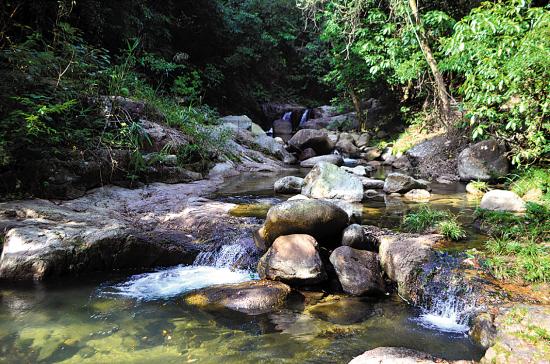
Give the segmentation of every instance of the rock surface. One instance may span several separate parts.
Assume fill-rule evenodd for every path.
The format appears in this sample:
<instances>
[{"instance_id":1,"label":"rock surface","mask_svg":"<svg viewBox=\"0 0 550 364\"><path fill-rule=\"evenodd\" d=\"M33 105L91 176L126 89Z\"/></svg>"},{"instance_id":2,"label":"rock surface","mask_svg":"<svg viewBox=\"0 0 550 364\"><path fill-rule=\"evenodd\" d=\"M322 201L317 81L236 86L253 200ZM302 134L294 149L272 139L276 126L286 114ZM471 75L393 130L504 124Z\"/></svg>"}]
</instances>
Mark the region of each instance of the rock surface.
<instances>
[{"instance_id":1,"label":"rock surface","mask_svg":"<svg viewBox=\"0 0 550 364\"><path fill-rule=\"evenodd\" d=\"M183 298L189 304L205 308L211 307L216 308L224 307L232 310L254 315L270 312L282 306L285 302L288 295L291 291L291 288L285 284L280 282L268 281L263 280L261 281L254 281L231 285L222 285L210 287L188 295Z\"/></svg>"},{"instance_id":2,"label":"rock surface","mask_svg":"<svg viewBox=\"0 0 550 364\"><path fill-rule=\"evenodd\" d=\"M487 181L506 176L509 170L509 163L506 157L506 147L492 139L480 142L469 147L462 151L458 158L458 172L461 179L465 181L476 180Z\"/></svg>"},{"instance_id":3,"label":"rock surface","mask_svg":"<svg viewBox=\"0 0 550 364\"><path fill-rule=\"evenodd\" d=\"M304 186L302 190L302 194L313 198L337 199L354 202L360 202L363 198L363 185L360 179L346 172L334 165L326 162L321 162L316 165L304 179Z\"/></svg>"},{"instance_id":4,"label":"rock surface","mask_svg":"<svg viewBox=\"0 0 550 364\"><path fill-rule=\"evenodd\" d=\"M280 236L295 234L308 234L313 236L316 240L321 241L329 238L340 237L343 230L348 224L349 218L346 212L336 205L327 201L315 200L295 200L293 201L287 201L272 207L268 212L265 223L259 233L265 242L265 247L269 247L274 240Z\"/></svg>"},{"instance_id":5,"label":"rock surface","mask_svg":"<svg viewBox=\"0 0 550 364\"><path fill-rule=\"evenodd\" d=\"M342 236L342 246L348 246L355 249L362 250L371 250L374 248L368 243L366 235L363 227L357 224L353 224L344 229Z\"/></svg>"},{"instance_id":6,"label":"rock surface","mask_svg":"<svg viewBox=\"0 0 550 364\"><path fill-rule=\"evenodd\" d=\"M501 190L491 190L484 195L481 201L480 206L481 208L491 210L501 211L522 212L526 210L526 206L524 201L515 193L511 191Z\"/></svg>"},{"instance_id":7,"label":"rock surface","mask_svg":"<svg viewBox=\"0 0 550 364\"><path fill-rule=\"evenodd\" d=\"M311 168L315 166L317 164L321 162L330 163L338 166L342 166L344 164L344 160L341 156L332 154L333 155L327 155L314 157L303 161L300 164L301 167L306 168Z\"/></svg>"},{"instance_id":8,"label":"rock surface","mask_svg":"<svg viewBox=\"0 0 550 364\"><path fill-rule=\"evenodd\" d=\"M354 249L348 246L343 246L334 250L330 256L330 260L335 270L339 280L345 293L356 296L372 294L380 294L384 292L384 283L377 255L372 252Z\"/></svg>"},{"instance_id":9,"label":"rock surface","mask_svg":"<svg viewBox=\"0 0 550 364\"><path fill-rule=\"evenodd\" d=\"M299 177L291 176L281 178L274 183L274 190L276 193L289 194L293 194L300 193L304 183L304 179Z\"/></svg>"},{"instance_id":10,"label":"rock surface","mask_svg":"<svg viewBox=\"0 0 550 364\"><path fill-rule=\"evenodd\" d=\"M297 132L288 142L289 146L292 147L295 151L300 152L308 148L314 149L317 154L322 155L330 153L334 149L334 145L333 145L325 132L318 130L304 129Z\"/></svg>"},{"instance_id":11,"label":"rock surface","mask_svg":"<svg viewBox=\"0 0 550 364\"><path fill-rule=\"evenodd\" d=\"M317 250L318 243L312 236L304 234L292 234L294 235L281 236L277 238L264 256L260 260L258 264L258 273L262 279L276 280L294 284L316 284L326 279L326 274L321 259Z\"/></svg>"},{"instance_id":12,"label":"rock surface","mask_svg":"<svg viewBox=\"0 0 550 364\"><path fill-rule=\"evenodd\" d=\"M448 364L448 361L434 357L426 353L410 349L398 347L380 347L368 351L350 361L349 364L432 364L436 363L443 364ZM460 362L452 362L456 364ZM461 363L468 363L464 361Z\"/></svg>"},{"instance_id":13,"label":"rock surface","mask_svg":"<svg viewBox=\"0 0 550 364\"><path fill-rule=\"evenodd\" d=\"M425 202L430 200L431 195L429 191L422 189L413 189L405 194L404 197L407 199L412 201Z\"/></svg>"},{"instance_id":14,"label":"rock surface","mask_svg":"<svg viewBox=\"0 0 550 364\"><path fill-rule=\"evenodd\" d=\"M427 185L421 181L417 180L410 176L399 173L390 173L386 178L384 186L384 192L389 194L394 193L405 193L411 190L416 189L426 189Z\"/></svg>"}]
</instances>

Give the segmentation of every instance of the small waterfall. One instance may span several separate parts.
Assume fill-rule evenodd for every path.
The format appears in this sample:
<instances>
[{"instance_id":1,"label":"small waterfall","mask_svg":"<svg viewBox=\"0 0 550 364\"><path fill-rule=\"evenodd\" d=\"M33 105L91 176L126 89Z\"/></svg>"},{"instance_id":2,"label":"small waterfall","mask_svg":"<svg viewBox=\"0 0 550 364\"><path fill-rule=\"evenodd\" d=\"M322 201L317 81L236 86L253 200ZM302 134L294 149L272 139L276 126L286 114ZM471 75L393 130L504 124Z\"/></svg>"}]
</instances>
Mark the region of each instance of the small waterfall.
<instances>
[{"instance_id":1,"label":"small waterfall","mask_svg":"<svg viewBox=\"0 0 550 364\"><path fill-rule=\"evenodd\" d=\"M301 120L299 125L301 126L302 125L306 123L309 119L310 113L311 113L311 109L306 109L302 115Z\"/></svg>"},{"instance_id":2,"label":"small waterfall","mask_svg":"<svg viewBox=\"0 0 550 364\"><path fill-rule=\"evenodd\" d=\"M252 240L243 237L233 244L222 246L215 250L202 252L198 254L193 265L189 266L182 265L149 273L134 275L124 282L118 284L100 287L98 295L104 297L118 297L129 298L147 301L173 298L188 292L215 285L239 283L259 279L254 270L260 256Z\"/></svg>"},{"instance_id":3,"label":"small waterfall","mask_svg":"<svg viewBox=\"0 0 550 364\"><path fill-rule=\"evenodd\" d=\"M282 120L288 121L291 122L292 118L292 116L293 112L289 111L290 112L287 112L283 115Z\"/></svg>"},{"instance_id":4,"label":"small waterfall","mask_svg":"<svg viewBox=\"0 0 550 364\"><path fill-rule=\"evenodd\" d=\"M417 284L422 288L414 303L420 308L422 312L417 322L426 327L446 332L465 333L469 330L469 322L475 312L481 309L477 301L479 293L474 290L463 274L455 274L455 269L460 269L461 259L440 252L433 261L425 266L423 272L418 278Z\"/></svg>"}]
</instances>

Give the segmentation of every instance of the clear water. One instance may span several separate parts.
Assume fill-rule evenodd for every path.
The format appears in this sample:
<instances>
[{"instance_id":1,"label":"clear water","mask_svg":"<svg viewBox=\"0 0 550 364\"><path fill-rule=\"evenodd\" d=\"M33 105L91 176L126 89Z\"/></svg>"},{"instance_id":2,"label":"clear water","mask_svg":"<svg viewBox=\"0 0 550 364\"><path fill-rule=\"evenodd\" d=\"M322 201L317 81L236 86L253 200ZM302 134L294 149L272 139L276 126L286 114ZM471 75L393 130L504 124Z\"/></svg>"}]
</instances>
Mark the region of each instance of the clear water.
<instances>
[{"instance_id":1,"label":"clear water","mask_svg":"<svg viewBox=\"0 0 550 364\"><path fill-rule=\"evenodd\" d=\"M146 273L126 272L27 286L0 286L0 363L220 363L345 363L366 350L382 346L402 346L427 352L448 359L478 360L484 352L468 338L460 320L452 316L452 304L448 312L434 310L426 311L409 306L395 296L378 299L339 297L314 297L310 294L295 295L287 307L269 314L250 316L226 310L202 310L186 304L181 296L187 292L215 284L241 282L257 278L253 271L241 268L254 264L242 261L249 253L249 247L238 243L199 256L193 266L181 266ZM281 176L263 176L259 178L236 179L228 182L223 194L214 197L235 202L273 204L288 196L273 196L272 182ZM363 206L363 220L378 225L395 224L387 216L401 216L395 211L405 211L415 205L406 203L398 208L382 203L368 203ZM459 186L445 186L434 190L440 207L470 211L474 207Z\"/></svg>"}]
</instances>

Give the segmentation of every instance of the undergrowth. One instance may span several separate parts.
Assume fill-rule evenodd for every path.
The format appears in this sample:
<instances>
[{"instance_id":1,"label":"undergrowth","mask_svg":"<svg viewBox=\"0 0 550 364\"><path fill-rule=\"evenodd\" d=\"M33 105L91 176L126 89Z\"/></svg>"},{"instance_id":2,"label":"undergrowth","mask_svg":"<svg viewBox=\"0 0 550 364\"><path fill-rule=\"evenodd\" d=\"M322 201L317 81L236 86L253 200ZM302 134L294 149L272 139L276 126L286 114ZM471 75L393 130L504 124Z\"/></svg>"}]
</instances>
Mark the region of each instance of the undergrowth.
<instances>
[{"instance_id":1,"label":"undergrowth","mask_svg":"<svg viewBox=\"0 0 550 364\"><path fill-rule=\"evenodd\" d=\"M457 217L448 211L438 210L425 205L407 214L403 219L403 227L410 232L424 232L432 229L452 240L460 240L466 237L466 233L462 225L458 222Z\"/></svg>"}]
</instances>

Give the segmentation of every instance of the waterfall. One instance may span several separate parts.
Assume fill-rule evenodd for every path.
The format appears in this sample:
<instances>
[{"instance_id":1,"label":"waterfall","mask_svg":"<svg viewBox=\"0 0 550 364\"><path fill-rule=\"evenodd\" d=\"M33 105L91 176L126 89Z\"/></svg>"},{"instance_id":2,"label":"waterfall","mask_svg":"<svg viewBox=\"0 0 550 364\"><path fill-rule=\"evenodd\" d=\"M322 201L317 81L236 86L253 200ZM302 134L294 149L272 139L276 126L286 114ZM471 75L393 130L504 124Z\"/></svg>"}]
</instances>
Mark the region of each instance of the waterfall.
<instances>
[{"instance_id":1,"label":"waterfall","mask_svg":"<svg viewBox=\"0 0 550 364\"><path fill-rule=\"evenodd\" d=\"M290 112L287 112L283 115L282 120L288 121L291 122L293 112L289 111Z\"/></svg>"},{"instance_id":2,"label":"waterfall","mask_svg":"<svg viewBox=\"0 0 550 364\"><path fill-rule=\"evenodd\" d=\"M122 283L100 287L98 296L130 298L145 301L164 299L170 299L191 291L215 285L239 283L259 279L254 270L259 258L257 250L251 239L242 238L233 244L222 246L216 250L202 252L198 254L192 266L181 265L148 273L135 275Z\"/></svg>"},{"instance_id":3,"label":"waterfall","mask_svg":"<svg viewBox=\"0 0 550 364\"><path fill-rule=\"evenodd\" d=\"M469 329L469 322L477 310L484 309L477 303L480 293L473 288L472 283L462 274L456 274L456 270L460 269L461 259L440 252L433 261L426 265L417 280L417 284L421 289L414 303L421 309L421 315L415 320L423 326L441 331L459 333L466 333Z\"/></svg>"},{"instance_id":4,"label":"waterfall","mask_svg":"<svg viewBox=\"0 0 550 364\"><path fill-rule=\"evenodd\" d=\"M299 126L300 124L300 126L304 124L309 120L309 116L311 112L311 109L306 109L302 115L301 120Z\"/></svg>"}]
</instances>

